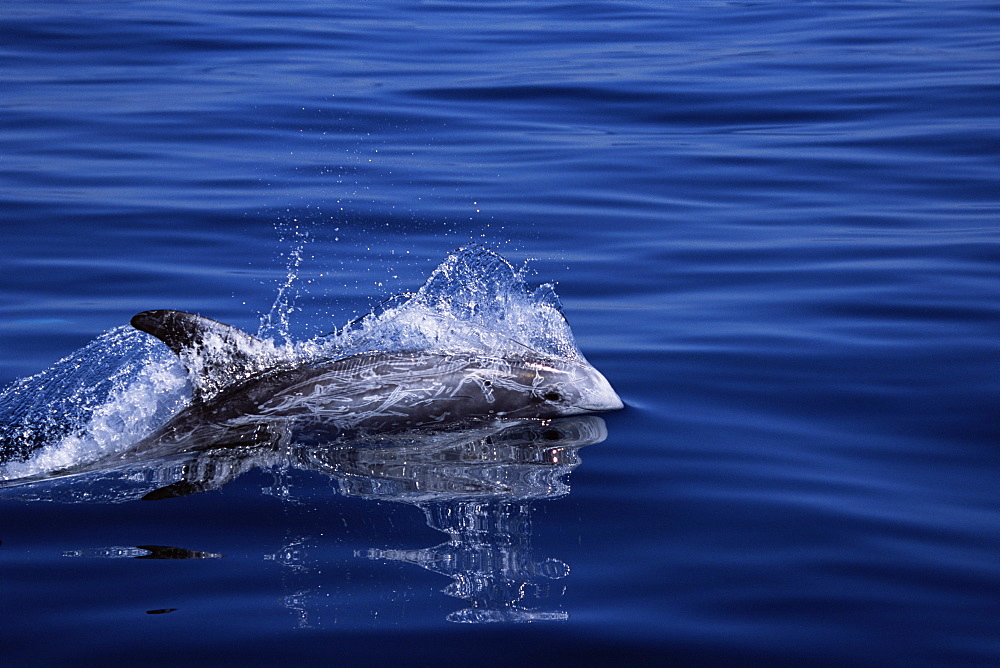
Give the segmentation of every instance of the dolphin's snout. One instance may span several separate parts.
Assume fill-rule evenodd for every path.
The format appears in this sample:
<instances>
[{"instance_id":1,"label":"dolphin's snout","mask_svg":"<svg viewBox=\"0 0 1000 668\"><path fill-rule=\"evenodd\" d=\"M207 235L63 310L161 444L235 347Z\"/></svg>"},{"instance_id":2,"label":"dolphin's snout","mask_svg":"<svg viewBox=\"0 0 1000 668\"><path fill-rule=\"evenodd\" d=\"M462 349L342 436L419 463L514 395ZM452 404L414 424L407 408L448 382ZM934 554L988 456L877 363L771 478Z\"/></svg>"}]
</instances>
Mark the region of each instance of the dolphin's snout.
<instances>
[{"instance_id":1,"label":"dolphin's snout","mask_svg":"<svg viewBox=\"0 0 1000 668\"><path fill-rule=\"evenodd\" d=\"M576 407L582 410L591 412L619 410L624 408L624 404L607 379L594 367L588 365L580 367L579 372L583 377L579 379L579 399Z\"/></svg>"}]
</instances>

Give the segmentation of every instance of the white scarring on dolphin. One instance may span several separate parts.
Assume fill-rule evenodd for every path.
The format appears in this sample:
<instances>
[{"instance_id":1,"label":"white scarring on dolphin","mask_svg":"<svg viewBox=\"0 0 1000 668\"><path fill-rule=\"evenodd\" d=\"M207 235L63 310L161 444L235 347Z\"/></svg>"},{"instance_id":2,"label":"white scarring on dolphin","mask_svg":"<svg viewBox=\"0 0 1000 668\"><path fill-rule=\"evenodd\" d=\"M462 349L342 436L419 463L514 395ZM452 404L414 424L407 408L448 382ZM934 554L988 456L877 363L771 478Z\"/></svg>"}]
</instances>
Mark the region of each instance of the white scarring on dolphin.
<instances>
[{"instance_id":1,"label":"white scarring on dolphin","mask_svg":"<svg viewBox=\"0 0 1000 668\"><path fill-rule=\"evenodd\" d=\"M320 438L352 432L394 432L425 428L438 428L487 421L507 422L621 409L624 405L603 375L584 361L550 357L525 348L521 353L501 356L487 353L395 352L368 352L341 358L297 363L281 361L273 345L230 326L193 314L168 309L139 312L130 322L136 328L157 337L176 353L192 375L195 402L129 451L141 452L169 444L172 449L189 450L273 441L276 433L318 434Z\"/></svg>"}]
</instances>

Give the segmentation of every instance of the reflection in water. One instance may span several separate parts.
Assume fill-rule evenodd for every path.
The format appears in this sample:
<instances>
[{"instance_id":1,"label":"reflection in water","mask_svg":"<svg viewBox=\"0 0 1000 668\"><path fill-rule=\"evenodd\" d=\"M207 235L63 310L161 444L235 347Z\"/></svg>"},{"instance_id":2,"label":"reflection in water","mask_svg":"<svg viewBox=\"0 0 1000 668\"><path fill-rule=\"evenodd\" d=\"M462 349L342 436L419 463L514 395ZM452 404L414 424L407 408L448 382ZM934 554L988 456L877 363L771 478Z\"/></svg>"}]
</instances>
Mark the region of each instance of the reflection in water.
<instances>
[{"instance_id":1,"label":"reflection in water","mask_svg":"<svg viewBox=\"0 0 1000 668\"><path fill-rule=\"evenodd\" d=\"M568 494L567 474L579 464L578 448L606 439L605 421L596 416L577 416L555 420L524 423L497 429L477 429L372 437L361 442L312 444L292 443L290 436L278 439L267 447L230 447L178 455L168 460L148 462L10 489L20 498L115 502L136 499L164 499L219 488L253 467L265 467L280 472L293 468L316 471L332 478L341 494L374 500L409 503L422 509L428 525L445 533L449 540L435 546L421 549L370 549L357 555L374 560L411 563L453 579L444 592L467 602L467 608L448 614L448 621L469 623L563 620L568 613L545 609L546 600L562 591L557 582L569 574L569 566L560 560L536 555L532 547L532 510L535 502ZM148 545L71 551L64 556L157 559L217 558L223 555L169 547ZM307 549L311 536L291 536L283 548L268 558L282 565L288 581L317 568ZM308 626L309 589L287 594L284 604L296 612L300 626ZM293 503L291 488L278 486L270 491Z\"/></svg>"},{"instance_id":2,"label":"reflection in water","mask_svg":"<svg viewBox=\"0 0 1000 668\"><path fill-rule=\"evenodd\" d=\"M313 560L309 557L308 546L313 536L298 536L293 538L289 538L284 546L277 553L265 555L265 560L278 562L282 567L282 584L285 590L292 592L285 595L282 600L284 607L295 614L298 628L311 628L308 599L313 589L301 589L294 586L293 581L307 575L316 567L312 565ZM287 490L282 490L279 495L287 499Z\"/></svg>"},{"instance_id":3,"label":"reflection in water","mask_svg":"<svg viewBox=\"0 0 1000 668\"><path fill-rule=\"evenodd\" d=\"M567 619L567 613L540 610L536 607L550 595L551 583L569 574L569 565L556 559L535 557L531 545L532 501L562 496L570 491L565 476L580 462L577 451L582 446L603 441L606 436L605 421L592 415L530 425L516 426L482 438L460 440L430 448L408 447L359 451L346 458L336 451L324 453L323 461L335 469L342 493L411 503L423 509L428 525L449 535L448 542L418 550L369 549L365 557L411 563L452 578L445 593L468 602L470 607L447 616L453 622L537 621Z\"/></svg>"},{"instance_id":4,"label":"reflection in water","mask_svg":"<svg viewBox=\"0 0 1000 668\"><path fill-rule=\"evenodd\" d=\"M62 556L67 557L107 558L114 559L124 558L143 559L200 559L221 558L225 555L215 553L198 551L175 547L150 545L132 546L115 546L109 547L72 550L64 551Z\"/></svg>"},{"instance_id":5,"label":"reflection in water","mask_svg":"<svg viewBox=\"0 0 1000 668\"><path fill-rule=\"evenodd\" d=\"M569 575L569 566L558 559L535 556L531 543L533 502L569 494L567 474L580 463L578 448L603 441L607 437L604 420L594 416L580 416L544 422L521 424L494 432L479 430L397 439L375 447L307 448L297 451L296 465L332 476L342 494L370 499L409 503L422 509L428 525L448 535L447 542L421 549L370 549L357 554L370 559L414 564L453 579L444 593L467 601L467 608L448 614L448 621L469 623L565 620L569 614L543 608L552 595L554 582ZM309 559L295 559L304 554L302 538L291 540L279 560L290 569L304 569ZM286 606L296 611L301 626L308 626L306 590L286 596Z\"/></svg>"},{"instance_id":6,"label":"reflection in water","mask_svg":"<svg viewBox=\"0 0 1000 668\"><path fill-rule=\"evenodd\" d=\"M468 601L470 608L448 614L448 621L472 623L511 621L566 620L568 613L543 611L533 607L550 595L548 581L562 578L569 574L569 565L556 559L536 560L531 549L531 503L525 502L451 500L422 505L430 526L447 533L450 540L437 546L416 550L369 549L366 555L370 558L411 563L452 578L454 582L444 590L447 594Z\"/></svg>"}]
</instances>

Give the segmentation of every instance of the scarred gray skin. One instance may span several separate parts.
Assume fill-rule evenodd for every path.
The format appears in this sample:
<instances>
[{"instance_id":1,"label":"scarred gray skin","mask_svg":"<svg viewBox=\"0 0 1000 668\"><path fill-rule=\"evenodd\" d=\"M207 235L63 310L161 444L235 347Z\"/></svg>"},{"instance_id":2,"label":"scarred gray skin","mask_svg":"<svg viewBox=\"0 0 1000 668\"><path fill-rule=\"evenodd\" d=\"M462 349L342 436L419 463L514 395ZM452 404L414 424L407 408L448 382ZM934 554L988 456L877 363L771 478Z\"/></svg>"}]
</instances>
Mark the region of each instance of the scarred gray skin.
<instances>
[{"instance_id":1,"label":"scarred gray skin","mask_svg":"<svg viewBox=\"0 0 1000 668\"><path fill-rule=\"evenodd\" d=\"M264 342L227 325L189 313L163 310L138 313L131 321L136 328L156 336L178 354L194 375L195 400L191 405L129 451L130 457L138 453L157 454L166 447L175 452L220 447L274 443L278 434L295 433L297 438L308 440L353 433L393 432L489 422L547 418L618 409L624 406L605 378L595 368L581 361L558 359L531 352L505 357L482 354L448 354L421 351L382 353L372 352L296 365L275 361Z\"/></svg>"}]
</instances>

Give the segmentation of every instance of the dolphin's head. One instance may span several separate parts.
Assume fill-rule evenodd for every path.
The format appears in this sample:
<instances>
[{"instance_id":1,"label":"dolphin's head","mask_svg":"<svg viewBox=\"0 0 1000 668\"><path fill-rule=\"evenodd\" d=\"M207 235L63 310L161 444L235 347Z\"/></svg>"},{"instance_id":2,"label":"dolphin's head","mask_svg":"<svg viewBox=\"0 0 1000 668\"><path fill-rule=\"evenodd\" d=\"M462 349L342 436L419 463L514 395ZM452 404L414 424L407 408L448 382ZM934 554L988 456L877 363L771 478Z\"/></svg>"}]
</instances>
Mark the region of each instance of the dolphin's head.
<instances>
[{"instance_id":1,"label":"dolphin's head","mask_svg":"<svg viewBox=\"0 0 1000 668\"><path fill-rule=\"evenodd\" d=\"M524 362L527 371L533 372L535 385L532 392L535 398L558 415L571 415L583 413L616 410L622 409L624 405L605 377L594 367L584 362L564 360L539 360Z\"/></svg>"},{"instance_id":2,"label":"dolphin's head","mask_svg":"<svg viewBox=\"0 0 1000 668\"><path fill-rule=\"evenodd\" d=\"M488 365L473 372L472 376L486 396L492 414L505 417L535 417L548 418L594 412L623 409L623 403L604 376L596 369L584 361L531 356L523 359L507 360L502 365Z\"/></svg>"}]
</instances>

